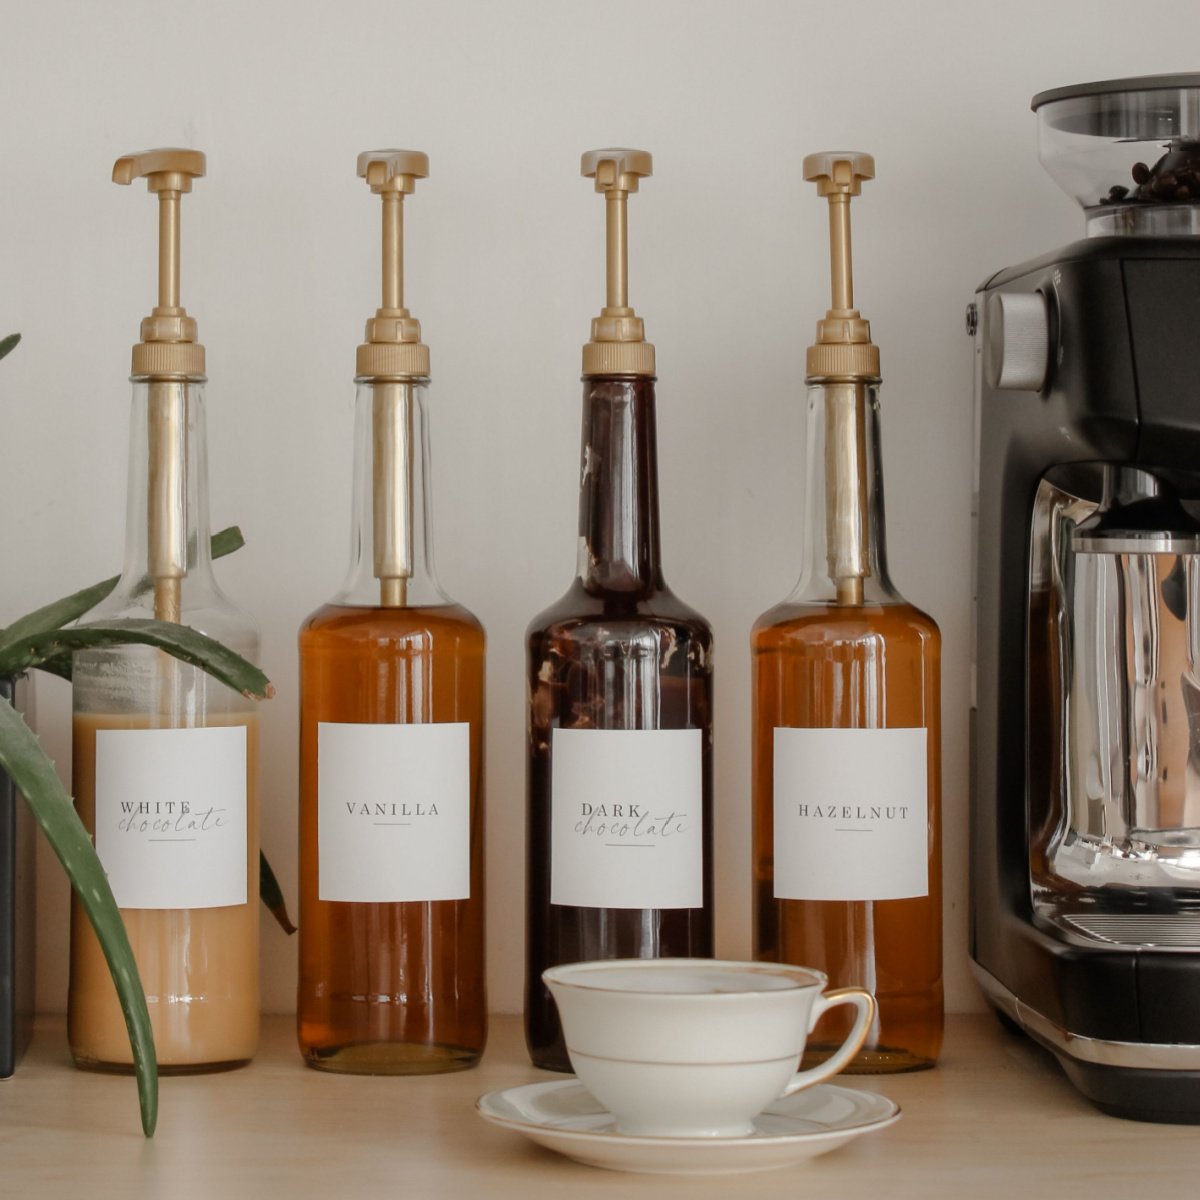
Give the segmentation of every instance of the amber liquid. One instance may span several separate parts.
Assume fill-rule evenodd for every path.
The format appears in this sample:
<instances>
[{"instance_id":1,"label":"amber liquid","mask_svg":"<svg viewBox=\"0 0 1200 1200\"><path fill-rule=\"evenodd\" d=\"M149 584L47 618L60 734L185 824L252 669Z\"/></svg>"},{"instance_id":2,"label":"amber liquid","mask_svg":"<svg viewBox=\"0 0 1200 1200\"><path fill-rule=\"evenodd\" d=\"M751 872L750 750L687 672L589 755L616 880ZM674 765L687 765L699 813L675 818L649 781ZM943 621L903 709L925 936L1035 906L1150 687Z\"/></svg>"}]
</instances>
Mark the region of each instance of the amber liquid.
<instances>
[{"instance_id":1,"label":"amber liquid","mask_svg":"<svg viewBox=\"0 0 1200 1200\"><path fill-rule=\"evenodd\" d=\"M560 601L534 619L527 636L529 700L526 1039L533 1063L560 1072L571 1070L554 1002L540 976L546 968L563 963L608 958L712 955L712 635L707 622L673 595L663 580L659 554L653 381L645 378L596 378L584 379L583 472L580 507L584 571ZM702 751L703 905L694 909L593 908L551 904L552 736L554 729L700 730Z\"/></svg>"},{"instance_id":2,"label":"amber liquid","mask_svg":"<svg viewBox=\"0 0 1200 1200\"><path fill-rule=\"evenodd\" d=\"M829 975L831 987L862 986L875 993L880 1012L865 1045L848 1070L853 1073L892 1072L932 1067L940 1051L943 1025L941 926L939 631L933 621L909 604L851 606L784 604L763 615L752 633L754 717L753 737L755 952L759 959L816 967ZM773 770L775 728L924 728L928 729L929 895L886 901L804 901L775 899L773 860ZM808 1043L806 1063L828 1058L849 1032L852 1015L840 1007L822 1019Z\"/></svg>"},{"instance_id":3,"label":"amber liquid","mask_svg":"<svg viewBox=\"0 0 1200 1200\"><path fill-rule=\"evenodd\" d=\"M486 1000L484 976L484 848L482 792L485 634L476 619L459 606L374 608L327 606L312 615L300 632L301 712L300 818L300 963L297 1024L300 1048L310 1066L338 1072L369 1074L426 1074L467 1068L479 1061L486 1039ZM318 899L317 727L319 722L388 723L468 722L470 727L470 898L465 900L391 903L331 902Z\"/></svg>"},{"instance_id":4,"label":"amber liquid","mask_svg":"<svg viewBox=\"0 0 1200 1200\"><path fill-rule=\"evenodd\" d=\"M256 1051L259 1029L259 840L257 786L258 722L254 716L205 717L204 725L245 725L247 732L247 899L245 904L201 909L121 909L147 1001L160 1071L167 1074L232 1068L248 1062ZM122 1012L101 947L76 897L72 901L68 1036L75 1063L84 1068L125 1071L132 1070L131 1048ZM160 727L147 717L80 713L74 717L73 782L77 812L89 832L94 834L96 741L97 730Z\"/></svg>"}]
</instances>

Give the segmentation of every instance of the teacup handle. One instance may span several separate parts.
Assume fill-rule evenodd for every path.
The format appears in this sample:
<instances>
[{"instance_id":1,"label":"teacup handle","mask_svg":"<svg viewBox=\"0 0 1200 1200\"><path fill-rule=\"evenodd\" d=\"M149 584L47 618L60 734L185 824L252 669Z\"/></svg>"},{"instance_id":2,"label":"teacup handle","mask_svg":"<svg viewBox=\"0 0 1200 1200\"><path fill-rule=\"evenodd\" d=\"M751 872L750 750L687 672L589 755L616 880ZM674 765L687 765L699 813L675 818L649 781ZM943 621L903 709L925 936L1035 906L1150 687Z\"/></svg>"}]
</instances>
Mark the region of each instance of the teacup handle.
<instances>
[{"instance_id":1,"label":"teacup handle","mask_svg":"<svg viewBox=\"0 0 1200 1200\"><path fill-rule=\"evenodd\" d=\"M809 1025L810 1032L828 1009L841 1004L853 1004L858 1011L854 1025L844 1044L828 1059L815 1067L797 1073L781 1094L788 1096L829 1078L843 1069L856 1054L865 1040L876 1011L876 1002L872 994L860 988L845 988L831 991L817 998L814 1004Z\"/></svg>"}]
</instances>

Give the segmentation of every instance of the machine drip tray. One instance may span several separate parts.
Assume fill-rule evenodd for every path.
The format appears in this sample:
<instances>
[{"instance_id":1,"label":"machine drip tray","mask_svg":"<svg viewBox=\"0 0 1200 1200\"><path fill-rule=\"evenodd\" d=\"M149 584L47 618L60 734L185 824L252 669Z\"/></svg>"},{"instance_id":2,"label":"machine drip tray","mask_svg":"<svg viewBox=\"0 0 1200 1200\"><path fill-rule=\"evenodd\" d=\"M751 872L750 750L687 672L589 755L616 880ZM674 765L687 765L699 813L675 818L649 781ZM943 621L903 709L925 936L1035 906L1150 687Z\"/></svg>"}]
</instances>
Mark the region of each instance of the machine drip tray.
<instances>
[{"instance_id":1,"label":"machine drip tray","mask_svg":"<svg viewBox=\"0 0 1200 1200\"><path fill-rule=\"evenodd\" d=\"M1088 913L1071 915L1058 915L1054 922L1071 932L1108 944L1133 947L1191 950L1200 950L1200 914L1178 914L1169 916L1145 913L1126 914L1108 913Z\"/></svg>"}]
</instances>

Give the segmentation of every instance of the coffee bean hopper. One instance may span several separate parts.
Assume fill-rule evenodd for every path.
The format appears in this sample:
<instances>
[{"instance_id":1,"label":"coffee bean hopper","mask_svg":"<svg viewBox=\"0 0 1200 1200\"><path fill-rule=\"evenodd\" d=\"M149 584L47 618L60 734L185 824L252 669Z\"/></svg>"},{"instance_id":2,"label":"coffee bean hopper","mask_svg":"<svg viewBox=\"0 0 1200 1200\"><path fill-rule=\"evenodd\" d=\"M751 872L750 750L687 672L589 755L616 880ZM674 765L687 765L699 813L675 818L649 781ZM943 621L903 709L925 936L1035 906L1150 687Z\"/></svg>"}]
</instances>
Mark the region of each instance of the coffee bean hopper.
<instances>
[{"instance_id":1,"label":"coffee bean hopper","mask_svg":"<svg viewBox=\"0 0 1200 1200\"><path fill-rule=\"evenodd\" d=\"M1200 75L1171 75L1084 84L1035 95L1041 163L1084 210L1087 238L987 279L967 312L976 347L976 573L971 948L976 975L997 1011L1055 1054L1073 1083L1107 1113L1139 1119L1200 1124L1200 368Z\"/></svg>"}]
</instances>

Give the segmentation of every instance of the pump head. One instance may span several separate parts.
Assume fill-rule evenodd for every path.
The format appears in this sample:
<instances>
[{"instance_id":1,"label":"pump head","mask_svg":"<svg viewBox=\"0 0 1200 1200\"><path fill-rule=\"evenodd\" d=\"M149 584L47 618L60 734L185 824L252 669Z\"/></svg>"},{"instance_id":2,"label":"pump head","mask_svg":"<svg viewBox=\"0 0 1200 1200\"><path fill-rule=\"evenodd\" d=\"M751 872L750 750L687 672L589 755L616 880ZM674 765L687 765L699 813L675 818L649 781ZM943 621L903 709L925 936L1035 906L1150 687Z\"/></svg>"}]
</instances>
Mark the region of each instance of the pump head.
<instances>
[{"instance_id":1,"label":"pump head","mask_svg":"<svg viewBox=\"0 0 1200 1200\"><path fill-rule=\"evenodd\" d=\"M879 350L871 341L869 324L854 306L853 291L850 213L850 198L861 194L861 183L875 177L874 157L863 152L820 152L806 156L803 162L804 179L817 184L818 195L828 198L832 300L824 320L818 322L816 344L807 348L807 378L856 380L880 378Z\"/></svg>"},{"instance_id":2,"label":"pump head","mask_svg":"<svg viewBox=\"0 0 1200 1200\"><path fill-rule=\"evenodd\" d=\"M591 340L583 346L583 375L627 374L653 376L655 372L655 348L645 341L643 321L628 304L627 196L639 190L639 179L652 175L652 159L649 152L631 149L602 149L583 153L581 160L581 175L595 180L595 190L606 197L606 216L607 301L599 317L593 319Z\"/></svg>"},{"instance_id":3,"label":"pump head","mask_svg":"<svg viewBox=\"0 0 1200 1200\"><path fill-rule=\"evenodd\" d=\"M403 304L403 198L415 190L415 181L429 176L428 155L418 151L392 149L364 152L357 158L357 173L382 200L382 303L375 315L366 322L365 343L357 349L356 374L359 378L427 378L430 372L428 347L422 343L420 324Z\"/></svg>"},{"instance_id":4,"label":"pump head","mask_svg":"<svg viewBox=\"0 0 1200 1200\"><path fill-rule=\"evenodd\" d=\"M180 304L180 197L192 190L192 180L206 174L206 156L200 151L178 148L163 148L122 156L114 164L112 178L115 183L128 185L138 178L146 178L149 192L157 194L159 202L159 244L158 303L141 324L141 342L132 348L132 374L137 377L160 378L203 378L205 371L205 350L197 341L197 324Z\"/></svg>"}]
</instances>

